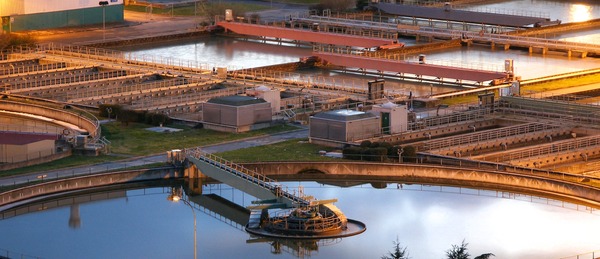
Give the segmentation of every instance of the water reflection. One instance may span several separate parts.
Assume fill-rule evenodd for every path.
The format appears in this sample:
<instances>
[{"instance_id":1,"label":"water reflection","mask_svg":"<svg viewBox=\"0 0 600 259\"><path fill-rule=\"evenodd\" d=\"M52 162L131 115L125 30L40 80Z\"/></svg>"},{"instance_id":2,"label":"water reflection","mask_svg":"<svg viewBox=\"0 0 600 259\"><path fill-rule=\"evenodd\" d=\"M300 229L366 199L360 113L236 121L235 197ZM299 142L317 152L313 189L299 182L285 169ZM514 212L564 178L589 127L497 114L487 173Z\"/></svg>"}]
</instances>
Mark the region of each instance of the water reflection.
<instances>
[{"instance_id":1,"label":"water reflection","mask_svg":"<svg viewBox=\"0 0 600 259\"><path fill-rule=\"evenodd\" d=\"M550 18L552 20L560 19L563 22L575 22L593 19L600 18L600 3L597 1L575 1L569 0L565 1L551 0L513 0L509 1L499 1L495 3L480 5L491 10L499 10L498 12L518 14L524 14L533 16Z\"/></svg>"},{"instance_id":2,"label":"water reflection","mask_svg":"<svg viewBox=\"0 0 600 259\"><path fill-rule=\"evenodd\" d=\"M580 4L572 4L569 11L570 17L573 22L579 22L586 21L592 19L592 17L591 13L592 7L588 5Z\"/></svg>"},{"instance_id":3,"label":"water reflection","mask_svg":"<svg viewBox=\"0 0 600 259\"><path fill-rule=\"evenodd\" d=\"M469 252L474 255L492 252L499 258L558 258L600 249L600 244L596 236L600 231L599 212L575 205L531 196L504 192L422 185L376 184L374 189L370 184L335 184L346 188L312 182L288 182L283 184L289 188L303 186L305 193L321 198L338 198L336 205L350 218L358 219L367 225L367 231L359 235L341 239L314 240L306 241L272 239L252 236L242 230L247 218L246 206L250 205L254 198L222 184L206 184L202 186L202 195L190 194L189 200L194 210L182 203L174 203L167 200L173 187L190 186L186 183L178 182L159 186L139 186L117 190L100 190L84 194L59 197L16 209L17 213L0 221L0 249L10 249L12 257L22 254L55 258L189 258L193 256L193 213L197 218L197 249L199 258L284 258L303 257L326 258L379 258L391 249L393 241L397 239L407 248L412 258L443 258L446 250L465 239L469 244ZM78 228L71 228L67 219L86 221ZM79 208L78 213L72 214L75 203Z\"/></svg>"}]
</instances>

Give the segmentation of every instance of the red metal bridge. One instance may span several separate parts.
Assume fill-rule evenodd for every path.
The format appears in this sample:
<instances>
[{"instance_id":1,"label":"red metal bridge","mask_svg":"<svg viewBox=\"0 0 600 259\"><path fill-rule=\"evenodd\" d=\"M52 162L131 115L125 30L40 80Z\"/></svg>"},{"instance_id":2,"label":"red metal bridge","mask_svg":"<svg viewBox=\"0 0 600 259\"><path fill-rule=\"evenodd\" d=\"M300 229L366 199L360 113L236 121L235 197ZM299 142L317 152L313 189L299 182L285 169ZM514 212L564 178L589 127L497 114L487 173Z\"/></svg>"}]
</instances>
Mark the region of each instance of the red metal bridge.
<instances>
[{"instance_id":1,"label":"red metal bridge","mask_svg":"<svg viewBox=\"0 0 600 259\"><path fill-rule=\"evenodd\" d=\"M422 76L427 76L434 77L440 80L447 79L454 79L458 81L466 80L476 82L480 84L484 82L498 80L503 81L510 76L505 72L500 72L448 66L415 62L410 62L387 59L375 58L365 56L341 54L329 52L315 52L314 55L325 61L339 66L364 69L376 70L382 72L393 72L399 74L410 74L414 75L418 78L422 78Z\"/></svg>"},{"instance_id":2,"label":"red metal bridge","mask_svg":"<svg viewBox=\"0 0 600 259\"><path fill-rule=\"evenodd\" d=\"M306 30L255 24L236 22L232 22L223 21L216 24L224 28L228 31L234 32L238 34L279 39L286 39L298 41L354 47L369 48L392 44L396 42L396 39L382 38L376 38L353 35Z\"/></svg>"}]
</instances>

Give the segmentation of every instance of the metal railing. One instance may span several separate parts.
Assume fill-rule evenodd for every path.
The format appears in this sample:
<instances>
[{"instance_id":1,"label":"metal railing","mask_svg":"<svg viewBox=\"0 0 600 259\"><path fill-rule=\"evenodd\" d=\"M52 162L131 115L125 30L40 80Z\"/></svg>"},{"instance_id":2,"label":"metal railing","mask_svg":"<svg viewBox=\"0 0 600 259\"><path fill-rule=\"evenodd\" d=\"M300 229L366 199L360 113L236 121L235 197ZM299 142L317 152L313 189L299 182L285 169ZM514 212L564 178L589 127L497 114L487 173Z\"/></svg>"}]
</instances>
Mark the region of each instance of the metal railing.
<instances>
[{"instance_id":1,"label":"metal railing","mask_svg":"<svg viewBox=\"0 0 600 259\"><path fill-rule=\"evenodd\" d=\"M549 123L558 125L563 124L571 124L575 123L580 124L585 124L590 127L598 127L600 124L600 107L595 105L586 105L582 104L561 102L555 100L523 98L519 97L503 97L498 104L496 111L506 114L515 114L529 116L533 116L539 119L548 120Z\"/></svg>"},{"instance_id":2,"label":"metal railing","mask_svg":"<svg viewBox=\"0 0 600 259\"><path fill-rule=\"evenodd\" d=\"M554 143L541 145L530 148L512 151L507 154L503 154L502 159L504 161L514 161L533 157L544 156L549 156L553 154L560 153L565 154L563 153L571 152L576 150L588 148L592 147L596 147L600 149L600 136L588 136L586 137L579 137L575 139L571 139L567 141L562 141Z\"/></svg>"},{"instance_id":3,"label":"metal railing","mask_svg":"<svg viewBox=\"0 0 600 259\"><path fill-rule=\"evenodd\" d=\"M19 66L0 69L0 77L5 76L17 74L23 74L32 73L49 70L53 70L67 67L67 64L63 62L57 62L59 63L39 64L33 64L26 66Z\"/></svg>"},{"instance_id":4,"label":"metal railing","mask_svg":"<svg viewBox=\"0 0 600 259\"><path fill-rule=\"evenodd\" d=\"M208 73L215 66L211 66L207 63L190 60L178 59L171 57L152 55L129 53L119 51L97 48L76 45L72 45L53 43L39 43L36 48L29 48L22 46L15 47L11 50L13 53L30 54L35 54L43 56L47 58L52 55L64 56L70 59L80 59L84 64L95 63L99 61L109 61L121 64L130 68L134 68L137 66L143 66L143 70L147 71L148 67L175 72L183 72Z\"/></svg>"},{"instance_id":5,"label":"metal railing","mask_svg":"<svg viewBox=\"0 0 600 259\"><path fill-rule=\"evenodd\" d=\"M327 215L322 215L322 218L314 219L310 218L303 221L291 221L289 216L289 211L285 210L275 212L275 215L271 215L267 220L268 228L273 228L277 230L282 230L294 232L295 231L299 231L322 232L339 228L341 228L343 224L340 218L336 215L332 213L328 213Z\"/></svg>"},{"instance_id":6,"label":"metal railing","mask_svg":"<svg viewBox=\"0 0 600 259\"><path fill-rule=\"evenodd\" d=\"M245 93L248 88L244 86L239 87L233 87L222 89L207 91L188 92L185 94L179 94L171 95L167 98L142 98L132 101L130 107L134 109L149 110L154 110L154 111L167 109L175 107L183 107L196 105L204 103L212 98L235 95ZM141 96L145 94L137 94L133 96Z\"/></svg>"},{"instance_id":7,"label":"metal railing","mask_svg":"<svg viewBox=\"0 0 600 259\"><path fill-rule=\"evenodd\" d=\"M120 99L124 97L134 99L138 98L141 96L163 94L169 95L168 92L185 92L205 86L214 84L215 81L194 80L176 79L172 80L162 80L149 83L142 83L127 85L116 84L111 87L98 87L85 89L84 91L70 91L67 95L68 102L79 103L83 103L93 101L111 102L111 100Z\"/></svg>"},{"instance_id":8,"label":"metal railing","mask_svg":"<svg viewBox=\"0 0 600 259\"><path fill-rule=\"evenodd\" d=\"M204 162L219 168L224 171L246 180L263 188L273 191L277 197L284 197L300 205L307 205L311 202L301 197L297 196L281 189L281 186L274 180L254 171L217 156L213 154L202 151L200 148L195 148L191 149L186 149L185 152L186 156L190 156Z\"/></svg>"},{"instance_id":9,"label":"metal railing","mask_svg":"<svg viewBox=\"0 0 600 259\"><path fill-rule=\"evenodd\" d=\"M558 126L536 123L529 123L527 124L510 126L497 129L482 131L458 136L426 141L421 150L423 151L441 149L449 147L475 143L491 140L496 140L512 136L516 136L534 132L539 132L551 129L556 129Z\"/></svg>"},{"instance_id":10,"label":"metal railing","mask_svg":"<svg viewBox=\"0 0 600 259\"><path fill-rule=\"evenodd\" d=\"M435 65L439 66L460 68L476 70L500 72L504 72L504 68L503 65L490 64L488 63L474 62L466 63L453 60L442 60L428 59L425 61L420 60L420 57L413 55L407 55L403 53L390 53L383 51L374 51L354 49L341 46L323 45L313 45L313 52L320 53L330 53L340 55L344 55L357 56L367 58L388 60L413 64L420 64Z\"/></svg>"},{"instance_id":11,"label":"metal railing","mask_svg":"<svg viewBox=\"0 0 600 259\"><path fill-rule=\"evenodd\" d=\"M600 256L600 250L596 250L596 251L589 252L571 256L566 257L562 257L559 259L595 259L600 258L597 256Z\"/></svg>"},{"instance_id":12,"label":"metal railing","mask_svg":"<svg viewBox=\"0 0 600 259\"><path fill-rule=\"evenodd\" d=\"M36 78L23 78L11 83L11 93L20 93L26 91L39 91L41 87L50 86L44 89L53 88L61 88L63 84L68 84L85 82L111 79L112 78L116 78L127 75L126 71L93 72L90 68L88 70L80 72L74 75L72 74L74 70L64 71L62 75L52 74L45 74L45 77L52 77L48 79Z\"/></svg>"}]
</instances>

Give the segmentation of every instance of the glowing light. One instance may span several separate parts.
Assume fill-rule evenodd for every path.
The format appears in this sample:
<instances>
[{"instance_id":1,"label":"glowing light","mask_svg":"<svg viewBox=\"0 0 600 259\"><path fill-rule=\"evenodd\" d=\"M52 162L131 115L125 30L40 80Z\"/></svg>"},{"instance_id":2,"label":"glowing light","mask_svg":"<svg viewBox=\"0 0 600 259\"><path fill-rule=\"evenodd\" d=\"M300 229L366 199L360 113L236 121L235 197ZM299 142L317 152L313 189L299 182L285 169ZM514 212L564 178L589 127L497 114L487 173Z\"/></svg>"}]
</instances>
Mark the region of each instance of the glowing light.
<instances>
[{"instance_id":1,"label":"glowing light","mask_svg":"<svg viewBox=\"0 0 600 259\"><path fill-rule=\"evenodd\" d=\"M572 22L577 22L586 21L592 19L591 12L591 7L587 5L579 4L572 4L569 11L571 18Z\"/></svg>"}]
</instances>

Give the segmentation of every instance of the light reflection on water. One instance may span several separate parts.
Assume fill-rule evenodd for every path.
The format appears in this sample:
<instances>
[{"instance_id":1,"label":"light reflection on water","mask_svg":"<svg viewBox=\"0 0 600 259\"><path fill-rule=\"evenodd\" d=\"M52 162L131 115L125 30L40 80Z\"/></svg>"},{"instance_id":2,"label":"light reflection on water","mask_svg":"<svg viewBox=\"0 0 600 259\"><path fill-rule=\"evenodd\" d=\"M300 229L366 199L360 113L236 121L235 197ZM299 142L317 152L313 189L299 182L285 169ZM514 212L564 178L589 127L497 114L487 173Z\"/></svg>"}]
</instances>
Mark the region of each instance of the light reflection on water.
<instances>
[{"instance_id":1,"label":"light reflection on water","mask_svg":"<svg viewBox=\"0 0 600 259\"><path fill-rule=\"evenodd\" d=\"M391 249L396 238L407 248L412 258L443 258L447 249L465 239L469 244L469 252L474 255L492 252L499 258L559 258L600 249L600 242L595 235L600 232L600 214L587 211L582 207L529 196L447 187L405 185L400 190L395 183L384 189L374 189L369 184L343 188L302 181L305 193L321 199L338 198L336 205L350 218L365 222L368 231L360 235L342 239L319 241L317 250L300 250L315 258L379 258ZM80 228L69 228L70 210L68 206L18 216L0 221L0 249L47 258L191 258L193 254L193 212L183 203L168 202L169 187L127 191L125 196L113 195L112 199L79 204ZM259 242L229 220L211 211L196 211L199 258L292 258L298 255L295 242L282 247L282 255L273 254L273 241ZM225 185L213 184L204 188L205 193L214 193L242 205L250 205L253 198ZM291 188L297 187L299 182L284 183Z\"/></svg>"},{"instance_id":2,"label":"light reflection on water","mask_svg":"<svg viewBox=\"0 0 600 259\"><path fill-rule=\"evenodd\" d=\"M531 16L549 18L552 20L560 20L563 22L577 22L600 18L600 3L596 1L556 0L512 0L508 1L496 1L496 3L487 3L482 5L478 5L474 7L477 10L493 10L496 12L501 13L527 15Z\"/></svg>"}]
</instances>

